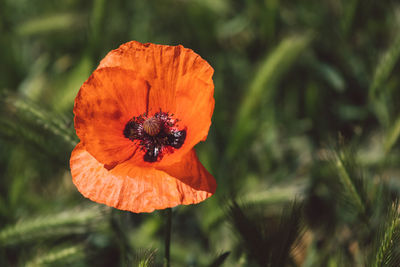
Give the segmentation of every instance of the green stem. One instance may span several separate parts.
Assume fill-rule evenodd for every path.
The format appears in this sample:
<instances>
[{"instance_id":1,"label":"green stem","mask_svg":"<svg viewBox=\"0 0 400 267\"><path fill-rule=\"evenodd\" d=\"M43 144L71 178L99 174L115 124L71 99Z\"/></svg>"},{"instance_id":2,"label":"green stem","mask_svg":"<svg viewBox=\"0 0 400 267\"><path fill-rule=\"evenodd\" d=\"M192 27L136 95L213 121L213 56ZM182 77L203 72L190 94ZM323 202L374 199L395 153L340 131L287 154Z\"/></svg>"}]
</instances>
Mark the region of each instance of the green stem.
<instances>
[{"instance_id":1,"label":"green stem","mask_svg":"<svg viewBox=\"0 0 400 267\"><path fill-rule=\"evenodd\" d=\"M171 208L167 208L166 211L166 215L165 234L165 248L164 265L162 266L166 267L170 267L170 245L171 237L172 219L172 210Z\"/></svg>"}]
</instances>

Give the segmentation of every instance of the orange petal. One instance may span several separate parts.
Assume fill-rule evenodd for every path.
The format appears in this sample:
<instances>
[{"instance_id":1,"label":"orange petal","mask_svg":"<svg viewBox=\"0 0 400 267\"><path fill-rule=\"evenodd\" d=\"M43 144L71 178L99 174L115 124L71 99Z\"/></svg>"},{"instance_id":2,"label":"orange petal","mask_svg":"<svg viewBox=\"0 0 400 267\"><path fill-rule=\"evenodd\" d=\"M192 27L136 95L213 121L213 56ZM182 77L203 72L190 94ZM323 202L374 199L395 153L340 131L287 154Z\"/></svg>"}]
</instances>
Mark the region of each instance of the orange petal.
<instances>
[{"instance_id":1,"label":"orange petal","mask_svg":"<svg viewBox=\"0 0 400 267\"><path fill-rule=\"evenodd\" d=\"M121 164L109 171L100 163L86 151L83 144L79 143L75 148L71 156L70 164L73 181L80 192L86 197L96 202L104 204L123 210L127 210L138 213L141 212L151 212L157 209L163 209L181 204L194 204L202 201L209 197L215 192L216 184L214 179L201 164L198 160L194 151L192 151L179 163L164 170L159 170L152 168L137 167L127 162Z\"/></svg>"},{"instance_id":2,"label":"orange petal","mask_svg":"<svg viewBox=\"0 0 400 267\"><path fill-rule=\"evenodd\" d=\"M75 100L74 112L75 116L75 128L80 140L84 143L86 148L99 162L109 165L114 165L129 159L138 149L136 144L125 137L123 131L127 122L134 116L138 116L146 111L147 100L149 87L148 83L131 71L115 67L96 70L82 86Z\"/></svg>"},{"instance_id":3,"label":"orange petal","mask_svg":"<svg viewBox=\"0 0 400 267\"><path fill-rule=\"evenodd\" d=\"M136 41L131 41L110 52L101 62L98 69L117 66L126 69L133 70L150 83L151 87L149 94L149 114L152 115L160 110L175 114L175 118L180 120L179 126L182 128L187 128L187 136L184 145L173 153L166 156L157 165L165 166L173 163L179 161L182 156L186 154L199 142L206 139L211 122L211 118L214 107L214 85L212 80L213 68L203 59L197 54L190 49L187 49L182 46L171 46L152 44L149 43L143 44Z\"/></svg>"}]
</instances>

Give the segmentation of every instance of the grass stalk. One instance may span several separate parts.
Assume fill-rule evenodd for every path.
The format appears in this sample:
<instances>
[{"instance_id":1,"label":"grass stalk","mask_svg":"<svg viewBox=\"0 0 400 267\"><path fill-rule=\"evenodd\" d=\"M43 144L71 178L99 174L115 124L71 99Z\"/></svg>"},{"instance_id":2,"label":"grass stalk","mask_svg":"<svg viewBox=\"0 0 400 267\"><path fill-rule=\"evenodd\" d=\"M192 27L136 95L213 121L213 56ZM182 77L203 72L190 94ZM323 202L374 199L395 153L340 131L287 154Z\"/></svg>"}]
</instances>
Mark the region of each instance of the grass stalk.
<instances>
[{"instance_id":1,"label":"grass stalk","mask_svg":"<svg viewBox=\"0 0 400 267\"><path fill-rule=\"evenodd\" d=\"M171 237L172 219L172 209L167 207L165 217L166 218L165 231L165 249L164 262L163 266L166 267L170 267L170 247Z\"/></svg>"}]
</instances>

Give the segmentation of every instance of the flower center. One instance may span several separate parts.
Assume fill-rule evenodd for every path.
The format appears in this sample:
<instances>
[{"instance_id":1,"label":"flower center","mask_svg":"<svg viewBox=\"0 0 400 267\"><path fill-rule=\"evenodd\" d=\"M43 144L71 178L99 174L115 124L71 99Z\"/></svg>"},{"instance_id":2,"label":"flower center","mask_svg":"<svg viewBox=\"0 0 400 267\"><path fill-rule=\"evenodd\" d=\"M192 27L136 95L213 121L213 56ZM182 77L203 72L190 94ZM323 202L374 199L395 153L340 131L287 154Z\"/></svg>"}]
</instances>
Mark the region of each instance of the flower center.
<instances>
[{"instance_id":1,"label":"flower center","mask_svg":"<svg viewBox=\"0 0 400 267\"><path fill-rule=\"evenodd\" d=\"M178 120L171 117L173 116L161 111L148 118L147 114L143 114L137 117L134 117L128 121L123 132L124 136L132 141L139 141L139 147L146 152L144 156L144 161L149 162L155 162L161 160L165 153L172 153L175 149L179 149L183 144L186 138L186 130L178 130L177 125Z\"/></svg>"},{"instance_id":2,"label":"flower center","mask_svg":"<svg viewBox=\"0 0 400 267\"><path fill-rule=\"evenodd\" d=\"M148 119L143 122L143 128L145 132L151 136L153 136L157 135L160 131L160 121L156 118L153 117Z\"/></svg>"}]
</instances>

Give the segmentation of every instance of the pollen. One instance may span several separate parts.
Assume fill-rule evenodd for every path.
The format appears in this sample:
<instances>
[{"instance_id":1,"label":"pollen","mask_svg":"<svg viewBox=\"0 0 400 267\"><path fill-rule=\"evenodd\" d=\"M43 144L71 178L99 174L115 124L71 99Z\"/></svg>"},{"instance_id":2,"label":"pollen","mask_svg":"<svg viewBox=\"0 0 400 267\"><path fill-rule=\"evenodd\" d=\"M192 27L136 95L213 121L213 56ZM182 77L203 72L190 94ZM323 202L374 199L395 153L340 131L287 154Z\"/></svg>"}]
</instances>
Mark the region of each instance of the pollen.
<instances>
[{"instance_id":1,"label":"pollen","mask_svg":"<svg viewBox=\"0 0 400 267\"><path fill-rule=\"evenodd\" d=\"M143 114L137 117L134 117L128 121L123 132L124 136L134 142L138 141L139 146L145 153L143 157L144 161L149 162L153 162L160 161L165 153L173 153L174 150L181 148L186 138L186 130L179 130L177 124L178 120L173 118L173 116L168 113L160 111L150 118L147 114Z\"/></svg>"}]
</instances>

